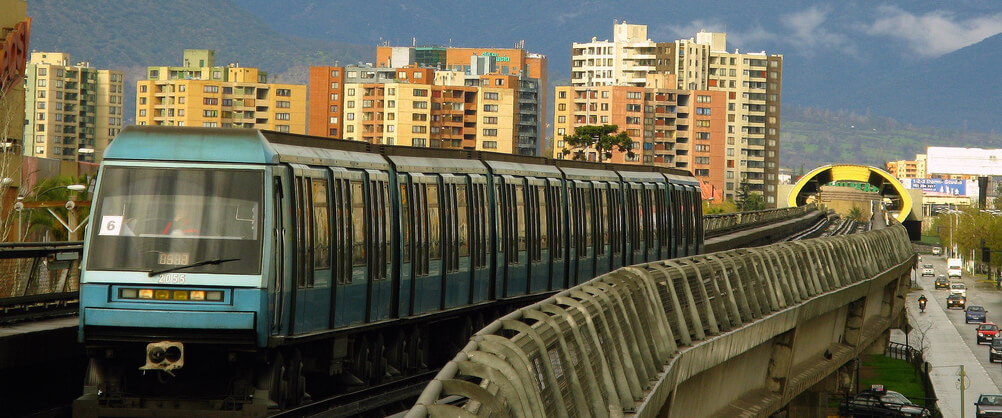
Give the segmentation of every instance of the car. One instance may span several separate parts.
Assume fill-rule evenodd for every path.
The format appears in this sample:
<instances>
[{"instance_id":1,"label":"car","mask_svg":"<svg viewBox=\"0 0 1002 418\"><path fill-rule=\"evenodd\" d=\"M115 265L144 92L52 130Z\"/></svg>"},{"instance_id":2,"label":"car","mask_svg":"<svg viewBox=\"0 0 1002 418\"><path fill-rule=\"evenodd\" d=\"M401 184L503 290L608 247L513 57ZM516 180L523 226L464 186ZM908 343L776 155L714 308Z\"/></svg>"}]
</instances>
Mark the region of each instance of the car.
<instances>
[{"instance_id":1,"label":"car","mask_svg":"<svg viewBox=\"0 0 1002 418\"><path fill-rule=\"evenodd\" d=\"M983 306L977 305L968 305L965 310L965 323L977 322L984 323L986 322L986 311Z\"/></svg>"},{"instance_id":2,"label":"car","mask_svg":"<svg viewBox=\"0 0 1002 418\"><path fill-rule=\"evenodd\" d=\"M869 416L892 417L931 417L931 412L927 409L913 403L906 397L900 393L884 389L882 385L874 385L871 389L865 390L854 396L843 401L839 409L839 415L844 416Z\"/></svg>"},{"instance_id":3,"label":"car","mask_svg":"<svg viewBox=\"0 0 1002 418\"><path fill-rule=\"evenodd\" d=\"M932 264L923 264L922 274L923 278L925 276L931 276L935 275L935 271Z\"/></svg>"},{"instance_id":4,"label":"car","mask_svg":"<svg viewBox=\"0 0 1002 418\"><path fill-rule=\"evenodd\" d=\"M990 362L994 362L997 360L1002 361L1002 339L994 339L990 345L989 354L989 358Z\"/></svg>"},{"instance_id":5,"label":"car","mask_svg":"<svg viewBox=\"0 0 1002 418\"><path fill-rule=\"evenodd\" d=\"M960 282L950 282L950 288L951 294L958 294L962 296L966 297L966 291L967 289L965 284Z\"/></svg>"},{"instance_id":6,"label":"car","mask_svg":"<svg viewBox=\"0 0 1002 418\"><path fill-rule=\"evenodd\" d=\"M941 253L941 248L939 247L933 247L932 250L932 254L935 255L940 255Z\"/></svg>"},{"instance_id":7,"label":"car","mask_svg":"<svg viewBox=\"0 0 1002 418\"><path fill-rule=\"evenodd\" d=\"M978 326L976 330L977 334L977 343L980 344L983 342L992 342L998 337L999 329L998 325L990 322L986 322Z\"/></svg>"},{"instance_id":8,"label":"car","mask_svg":"<svg viewBox=\"0 0 1002 418\"><path fill-rule=\"evenodd\" d=\"M937 289L948 289L950 285L949 279L944 275L940 275L938 276L937 276L934 282L934 288Z\"/></svg>"},{"instance_id":9,"label":"car","mask_svg":"<svg viewBox=\"0 0 1002 418\"><path fill-rule=\"evenodd\" d=\"M964 309L966 303L966 297L960 294L952 293L947 298L947 309L956 308Z\"/></svg>"},{"instance_id":10,"label":"car","mask_svg":"<svg viewBox=\"0 0 1002 418\"><path fill-rule=\"evenodd\" d=\"M1002 417L1002 394L981 394L975 404L976 408L976 418L998 417Z\"/></svg>"}]
</instances>

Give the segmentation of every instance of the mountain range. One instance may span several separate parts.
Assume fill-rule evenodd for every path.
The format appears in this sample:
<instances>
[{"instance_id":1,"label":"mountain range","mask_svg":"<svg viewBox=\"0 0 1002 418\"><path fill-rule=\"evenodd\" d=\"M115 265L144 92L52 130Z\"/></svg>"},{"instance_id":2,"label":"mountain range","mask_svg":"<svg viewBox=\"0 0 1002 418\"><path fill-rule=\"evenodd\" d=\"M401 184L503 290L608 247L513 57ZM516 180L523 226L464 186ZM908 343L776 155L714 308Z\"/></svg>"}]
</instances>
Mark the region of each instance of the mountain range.
<instances>
[{"instance_id":1,"label":"mountain range","mask_svg":"<svg viewBox=\"0 0 1002 418\"><path fill-rule=\"evenodd\" d=\"M834 141L858 142L867 137L868 149L889 151L847 157L871 161L875 154L908 153L885 159L909 159L929 145L926 132L945 132L955 145L1002 147L1002 118L998 118L1002 81L995 73L1002 64L1002 5L994 0L956 0L948 4L932 0L890 0L880 3L851 0L836 3L790 0L671 2L589 0L545 2L516 0L500 3L476 2L373 0L351 3L314 0L220 0L130 1L127 5L109 0L79 2L28 0L28 13L33 19L31 50L69 52L74 60L89 61L95 67L126 71L127 98L134 97L135 82L150 65L178 65L184 48L216 49L217 65L233 62L269 71L271 81L305 84L309 66L373 62L376 44L509 47L524 39L526 50L548 55L550 86L568 82L571 43L610 38L615 21L648 25L648 37L659 42L692 37L701 29L728 33L728 50L757 51L784 55L782 135L781 164L790 167L824 161L804 154L797 141L830 141L832 132L824 130L840 124L804 115L865 115L869 118L894 118L899 139L883 138L881 128L864 137L850 129ZM126 103L127 117L135 111Z\"/></svg>"}]
</instances>

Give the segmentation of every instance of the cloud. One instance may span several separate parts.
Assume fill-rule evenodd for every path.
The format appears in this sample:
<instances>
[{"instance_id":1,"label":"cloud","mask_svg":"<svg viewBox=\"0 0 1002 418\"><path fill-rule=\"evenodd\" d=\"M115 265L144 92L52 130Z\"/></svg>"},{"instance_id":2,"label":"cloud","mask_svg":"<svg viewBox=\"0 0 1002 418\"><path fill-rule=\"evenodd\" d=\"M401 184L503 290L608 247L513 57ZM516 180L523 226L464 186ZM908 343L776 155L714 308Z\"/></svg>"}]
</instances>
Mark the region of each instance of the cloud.
<instances>
[{"instance_id":1,"label":"cloud","mask_svg":"<svg viewBox=\"0 0 1002 418\"><path fill-rule=\"evenodd\" d=\"M696 34L701 31L727 33L728 43L728 49L733 50L735 45L739 46L748 45L758 49L763 49L762 43L778 41L779 36L769 32L759 26L754 27L746 31L728 30L727 25L721 22L711 21L695 20L686 24L680 25L661 25L654 28L649 36L653 39L685 39L694 38Z\"/></svg>"},{"instance_id":2,"label":"cloud","mask_svg":"<svg viewBox=\"0 0 1002 418\"><path fill-rule=\"evenodd\" d=\"M818 49L831 49L846 53L851 53L850 42L845 35L833 32L824 27L831 9L814 6L804 10L780 16L780 24L790 30L790 34L785 37L785 41L796 48L804 55L813 55Z\"/></svg>"},{"instance_id":3,"label":"cloud","mask_svg":"<svg viewBox=\"0 0 1002 418\"><path fill-rule=\"evenodd\" d=\"M1002 32L1002 13L986 16L981 16L964 20L947 11L934 11L921 15L916 15L892 6L882 6L877 11L883 15L869 25L862 28L864 32L871 35L883 35L904 40L912 50L919 54L927 56L939 56L978 42L988 37Z\"/></svg>"}]
</instances>

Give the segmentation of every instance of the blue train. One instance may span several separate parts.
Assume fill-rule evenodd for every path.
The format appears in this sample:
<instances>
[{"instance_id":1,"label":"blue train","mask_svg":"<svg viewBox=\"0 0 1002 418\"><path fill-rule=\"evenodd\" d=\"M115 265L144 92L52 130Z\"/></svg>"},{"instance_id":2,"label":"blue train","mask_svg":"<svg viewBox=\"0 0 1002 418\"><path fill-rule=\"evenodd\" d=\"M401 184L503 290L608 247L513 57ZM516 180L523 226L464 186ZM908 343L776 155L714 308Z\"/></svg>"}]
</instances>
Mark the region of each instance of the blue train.
<instances>
[{"instance_id":1,"label":"blue train","mask_svg":"<svg viewBox=\"0 0 1002 418\"><path fill-rule=\"evenodd\" d=\"M249 414L293 406L314 397L380 383L439 367L459 350L474 331L505 312L624 265L700 253L703 240L699 185L690 173L675 169L566 161L485 152L385 146L257 130L144 126L126 128L112 142L101 165L82 262L79 335L90 356L84 394L73 406L80 416L114 413L139 416L144 408L205 408Z\"/></svg>"}]
</instances>

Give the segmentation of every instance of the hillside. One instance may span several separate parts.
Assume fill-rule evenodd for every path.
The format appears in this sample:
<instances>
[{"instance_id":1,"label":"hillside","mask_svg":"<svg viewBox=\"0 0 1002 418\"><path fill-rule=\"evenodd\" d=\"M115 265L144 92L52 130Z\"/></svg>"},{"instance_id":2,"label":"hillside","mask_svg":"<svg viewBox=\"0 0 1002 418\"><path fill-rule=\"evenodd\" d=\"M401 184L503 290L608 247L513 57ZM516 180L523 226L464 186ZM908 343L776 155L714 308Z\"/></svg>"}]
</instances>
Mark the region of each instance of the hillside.
<instances>
[{"instance_id":1,"label":"hillside","mask_svg":"<svg viewBox=\"0 0 1002 418\"><path fill-rule=\"evenodd\" d=\"M814 108L801 108L788 106L783 109L780 161L781 165L797 171L802 167L807 170L823 165L834 163L854 163L883 167L886 161L915 159L915 154L925 153L927 146L953 146L995 148L1002 148L1002 134L919 127L899 122L891 118L857 114L844 111L838 112Z\"/></svg>"}]
</instances>

